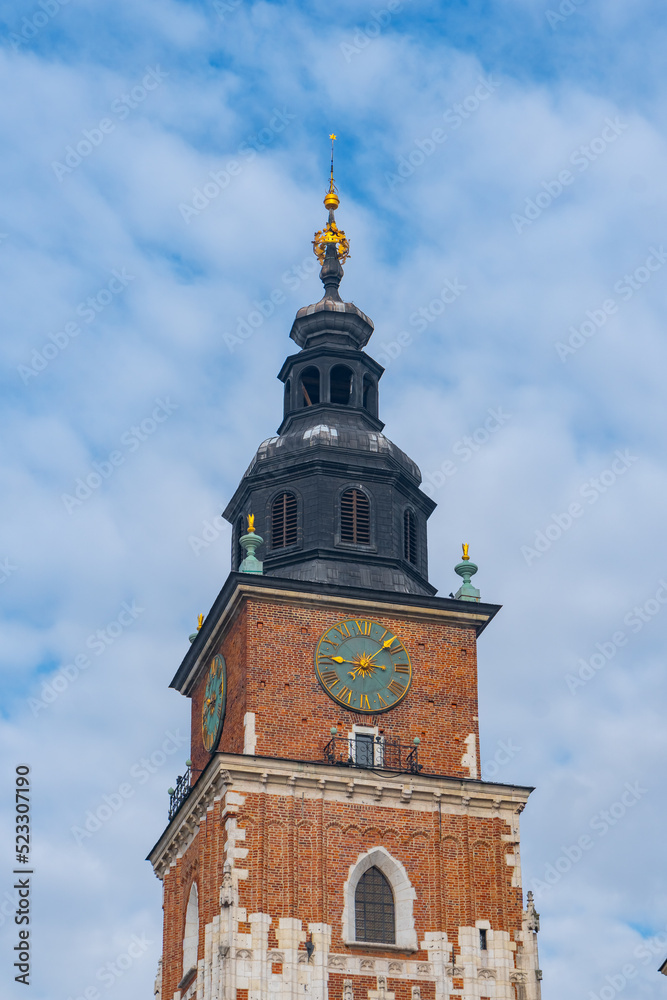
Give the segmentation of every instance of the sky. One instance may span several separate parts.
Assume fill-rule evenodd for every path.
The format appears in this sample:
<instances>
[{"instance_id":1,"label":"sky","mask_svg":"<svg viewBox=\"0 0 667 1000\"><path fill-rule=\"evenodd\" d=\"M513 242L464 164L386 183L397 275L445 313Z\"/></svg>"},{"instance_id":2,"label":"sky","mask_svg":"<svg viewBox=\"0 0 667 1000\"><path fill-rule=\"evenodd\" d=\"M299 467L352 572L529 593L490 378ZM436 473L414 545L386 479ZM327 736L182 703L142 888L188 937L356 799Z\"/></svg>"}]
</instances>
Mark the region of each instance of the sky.
<instances>
[{"instance_id":1,"label":"sky","mask_svg":"<svg viewBox=\"0 0 667 1000\"><path fill-rule=\"evenodd\" d=\"M523 883L537 898L544 1000L665 997L667 982L656 970L667 955L667 873L665 853L667 542L664 531L667 226L667 98L665 5L651 0L503 0L357 3L148 0L1 2L0 255L3 309L0 558L2 704L0 951L4 997L27 995L12 979L15 767L30 766L34 861L31 1000L77 1000L93 988L110 1000L151 996L161 939L161 887L144 858L166 824L167 793L188 757L188 702L168 687L200 612L208 611L230 568L230 532L220 516L260 442L275 432L281 416L280 365L294 347L288 336L295 310L322 297L310 241L323 225L330 133L336 133L337 218L352 246L341 291L376 322L368 352L384 365L380 404L387 435L417 462L437 507L429 526L430 579L443 597L456 588L461 542L469 542L483 599L504 607L478 642L483 777L536 787L522 816Z\"/></svg>"}]
</instances>

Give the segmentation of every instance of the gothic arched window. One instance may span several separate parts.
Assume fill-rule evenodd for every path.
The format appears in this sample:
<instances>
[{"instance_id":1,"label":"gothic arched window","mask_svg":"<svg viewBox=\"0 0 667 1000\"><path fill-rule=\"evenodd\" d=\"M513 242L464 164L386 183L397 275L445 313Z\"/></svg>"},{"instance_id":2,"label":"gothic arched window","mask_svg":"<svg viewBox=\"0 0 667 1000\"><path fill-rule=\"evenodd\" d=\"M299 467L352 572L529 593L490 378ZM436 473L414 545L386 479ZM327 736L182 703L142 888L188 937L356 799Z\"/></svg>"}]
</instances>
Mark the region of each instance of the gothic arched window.
<instances>
[{"instance_id":1,"label":"gothic arched window","mask_svg":"<svg viewBox=\"0 0 667 1000\"><path fill-rule=\"evenodd\" d=\"M371 867L360 877L355 894L355 937L357 941L384 943L395 943L395 912L393 892L385 875L376 867Z\"/></svg>"},{"instance_id":2,"label":"gothic arched window","mask_svg":"<svg viewBox=\"0 0 667 1000\"><path fill-rule=\"evenodd\" d=\"M340 536L342 542L362 544L370 544L370 502L365 493L359 489L354 488L346 490L342 495L340 515L341 519L341 529Z\"/></svg>"},{"instance_id":3,"label":"gothic arched window","mask_svg":"<svg viewBox=\"0 0 667 1000\"><path fill-rule=\"evenodd\" d=\"M416 564L417 560L417 546L416 523L415 515L411 509L404 510L403 537L403 554L405 559L411 563Z\"/></svg>"},{"instance_id":4,"label":"gothic arched window","mask_svg":"<svg viewBox=\"0 0 667 1000\"><path fill-rule=\"evenodd\" d=\"M316 367L312 366L304 370L300 376L299 385L299 406L309 406L319 404L320 400L320 372Z\"/></svg>"},{"instance_id":5,"label":"gothic arched window","mask_svg":"<svg viewBox=\"0 0 667 1000\"><path fill-rule=\"evenodd\" d=\"M330 402L337 404L347 405L350 403L352 388L353 373L347 366L341 365L336 365L331 369L330 376Z\"/></svg>"},{"instance_id":6,"label":"gothic arched window","mask_svg":"<svg viewBox=\"0 0 667 1000\"><path fill-rule=\"evenodd\" d=\"M275 549L295 544L297 540L297 498L292 492L285 492L278 495L273 501L271 511L271 547Z\"/></svg>"}]
</instances>

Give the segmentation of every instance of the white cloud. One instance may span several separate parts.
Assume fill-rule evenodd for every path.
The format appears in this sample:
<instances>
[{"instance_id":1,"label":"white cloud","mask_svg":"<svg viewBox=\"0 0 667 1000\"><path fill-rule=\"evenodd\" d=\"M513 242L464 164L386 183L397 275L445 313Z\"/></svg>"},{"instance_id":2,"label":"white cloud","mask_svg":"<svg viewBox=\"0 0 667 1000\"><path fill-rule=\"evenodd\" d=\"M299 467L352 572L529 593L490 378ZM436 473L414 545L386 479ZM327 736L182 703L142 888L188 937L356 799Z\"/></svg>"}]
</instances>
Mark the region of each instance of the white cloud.
<instances>
[{"instance_id":1,"label":"white cloud","mask_svg":"<svg viewBox=\"0 0 667 1000\"><path fill-rule=\"evenodd\" d=\"M188 705L167 688L199 611L208 610L229 569L228 533L197 556L187 540L220 513L257 447L280 421L281 388L274 375L293 346L287 336L296 308L321 296L314 272L290 284L283 276L308 258L313 231L322 224L328 131L338 131L339 220L353 243L342 290L377 323L368 353L378 354L404 330L414 338L383 376L381 408L388 435L432 474L497 406L512 417L440 487L430 529L431 580L447 595L462 541L470 542L483 598L505 604L480 643L482 759L491 759L498 741L511 738L522 748L495 778L537 785L523 820L524 882L529 887L630 783L640 781L649 791L539 902L545 1000L570 992L598 992L626 961L638 965L635 993L658 997L657 964L636 958L640 926L650 938L667 924L660 804L665 761L661 614L636 633L581 691L571 694L564 676L619 629L634 606L650 599L667 571L664 537L663 271L622 302L613 285L666 239L664 85L652 68L662 56L660 32L628 27L629 4L602 5L591 6L554 33L528 10L517 28L495 12L497 36L549 47L549 73L534 72L531 59L493 54L485 31L474 44L428 28L416 3L346 64L340 46L366 18L355 4L341 6L337 25L321 21L326 8L244 3L221 23L210 4L67 6L33 42L3 56L0 74L14 101L3 108L5 181L0 198L5 313L4 474L0 550L17 567L0 586L5 603L2 670L9 686L1 735L8 782L13 764L28 759L34 770L39 882L35 1000L79 995L137 933L154 942L107 995L140 996L150 991L161 934L159 887L143 857L162 829L169 787L188 753L173 754L90 839L77 846L70 828L127 780L131 766L160 747L166 731L187 727ZM156 63L170 74L60 183L50 165ZM627 447L639 460L529 567L520 551ZM136 278L111 303L25 385L17 371L122 267ZM234 157L243 165L233 182L186 226L177 206ZM620 309L564 364L553 346L610 295ZM569 164L575 180L519 235L509 218ZM223 337L275 288L286 298L251 338L231 354ZM120 447L125 460L69 515L60 497ZM27 701L86 649L92 663L36 717ZM393 192L384 177L438 126L448 137ZM617 115L629 127L583 172L568 161ZM85 644L132 600L145 610L99 657ZM442 116L491 74L501 85L456 129ZM179 408L132 452L121 440L166 396ZM447 278L468 288L420 333L410 318L439 294ZM275 107L295 116L248 158L238 147L270 124Z\"/></svg>"}]
</instances>

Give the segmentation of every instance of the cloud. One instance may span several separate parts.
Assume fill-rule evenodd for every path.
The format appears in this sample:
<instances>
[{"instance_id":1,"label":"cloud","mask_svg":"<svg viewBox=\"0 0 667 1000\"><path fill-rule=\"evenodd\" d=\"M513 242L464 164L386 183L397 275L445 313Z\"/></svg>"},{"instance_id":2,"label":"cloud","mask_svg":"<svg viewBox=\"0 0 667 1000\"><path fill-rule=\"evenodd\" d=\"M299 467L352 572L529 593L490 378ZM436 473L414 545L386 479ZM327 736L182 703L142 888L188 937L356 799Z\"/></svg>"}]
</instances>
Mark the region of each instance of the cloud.
<instances>
[{"instance_id":1,"label":"cloud","mask_svg":"<svg viewBox=\"0 0 667 1000\"><path fill-rule=\"evenodd\" d=\"M626 962L637 965L636 993L658 997L657 964L636 953L667 924L660 811L664 759L662 612L635 631L625 618L654 597L667 568L664 534L664 272L658 271L627 296L616 290L666 239L663 34L655 3L587 3L554 31L536 4L491 4L483 20L463 4L408 4L347 61L342 49L373 16L357 4L325 5L243 2L220 18L212 3L65 4L35 36L1 52L0 77L14 100L3 108L0 223L6 332L2 342L4 439L0 553L14 569L0 581L5 695L0 735L6 768L2 801L8 803L12 767L26 760L33 768L39 894L34 999L79 996L139 936L152 942L107 992L135 996L150 992L161 937L159 886L143 858L164 827L168 788L184 767L185 751L171 754L140 785L130 770L187 722L188 706L168 686L199 612L208 610L229 570L229 532L211 528L212 540L196 553L189 539L215 524L258 445L280 422L282 393L275 374L293 346L287 336L296 309L321 297L317 274L307 267L313 230L322 226L328 132L338 131L339 221L352 241L342 291L376 321L371 356L399 344L380 385L386 432L419 463L439 505L430 522L430 579L445 596L453 589L461 541L469 541L483 598L505 606L479 643L482 760L492 761L502 740L519 747L495 778L537 786L522 820L524 885L528 886L585 834L595 843L540 899L544 1000L574 991L597 994ZM619 308L564 364L555 348L611 296ZM565 680L620 628L629 639L575 695ZM577 501L585 510L529 566L521 552ZM591 504L580 492L626 448L638 459ZM77 843L71 832L129 782L133 791L91 837ZM603 836L589 825L636 781L647 790ZM511 221L565 170L574 177L519 234ZM179 209L232 161L240 168L188 223ZM274 311L232 352L224 339L278 289ZM84 139L93 147L59 180L51 164ZM99 638L134 601L143 611L108 644ZM2 6L5 23L14 34L40 8ZM168 74L143 98L131 94L155 65ZM62 499L93 474L90 496L69 511ZM177 407L149 433L141 428L165 397ZM487 440L479 430L498 407L511 416ZM18 371L47 346L49 362L26 381ZM118 295L98 297L122 268L133 277ZM626 125L596 153L608 118ZM85 137L106 118L114 124L97 145ZM441 297L447 281L466 288L449 303ZM413 168L392 187L387 180L402 161ZM474 96L482 78L498 82L484 99ZM49 685L57 696L35 712ZM80 326L62 347L67 323ZM81 655L90 663L63 674Z\"/></svg>"}]
</instances>

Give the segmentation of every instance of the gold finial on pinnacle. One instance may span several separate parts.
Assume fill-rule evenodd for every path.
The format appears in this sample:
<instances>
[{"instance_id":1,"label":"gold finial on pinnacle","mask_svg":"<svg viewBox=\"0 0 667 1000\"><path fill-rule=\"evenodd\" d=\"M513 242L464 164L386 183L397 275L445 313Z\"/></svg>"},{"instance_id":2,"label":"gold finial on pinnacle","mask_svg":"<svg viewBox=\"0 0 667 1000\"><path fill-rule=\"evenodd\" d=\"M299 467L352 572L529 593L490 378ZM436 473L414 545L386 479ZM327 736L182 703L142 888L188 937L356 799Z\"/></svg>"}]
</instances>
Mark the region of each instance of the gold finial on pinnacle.
<instances>
[{"instance_id":1,"label":"gold finial on pinnacle","mask_svg":"<svg viewBox=\"0 0 667 1000\"><path fill-rule=\"evenodd\" d=\"M255 515L250 513L248 516L248 534L252 534L255 533L255 525L254 527Z\"/></svg>"},{"instance_id":2,"label":"gold finial on pinnacle","mask_svg":"<svg viewBox=\"0 0 667 1000\"><path fill-rule=\"evenodd\" d=\"M337 138L335 134L331 134L329 137L331 140L331 156L330 179L330 187L324 199L324 206L329 210L338 208L339 204L339 199L335 189L333 164L334 158L334 142Z\"/></svg>"},{"instance_id":3,"label":"gold finial on pinnacle","mask_svg":"<svg viewBox=\"0 0 667 1000\"><path fill-rule=\"evenodd\" d=\"M199 614L198 616L197 631L201 630L203 624L204 616L203 614Z\"/></svg>"},{"instance_id":4,"label":"gold finial on pinnacle","mask_svg":"<svg viewBox=\"0 0 667 1000\"><path fill-rule=\"evenodd\" d=\"M468 561L470 557L469 556L469 544L465 543L462 544L463 555L463 559L464 561Z\"/></svg>"},{"instance_id":5,"label":"gold finial on pinnacle","mask_svg":"<svg viewBox=\"0 0 667 1000\"><path fill-rule=\"evenodd\" d=\"M333 162L334 142L337 138L336 134L331 134L331 152L330 185L324 199L324 204L329 213L329 219L323 230L316 232L313 242L314 252L320 263L324 264L328 244L333 244L338 261L342 264L349 255L349 243L343 231L338 229L335 220L334 213L340 204L334 180Z\"/></svg>"}]
</instances>

